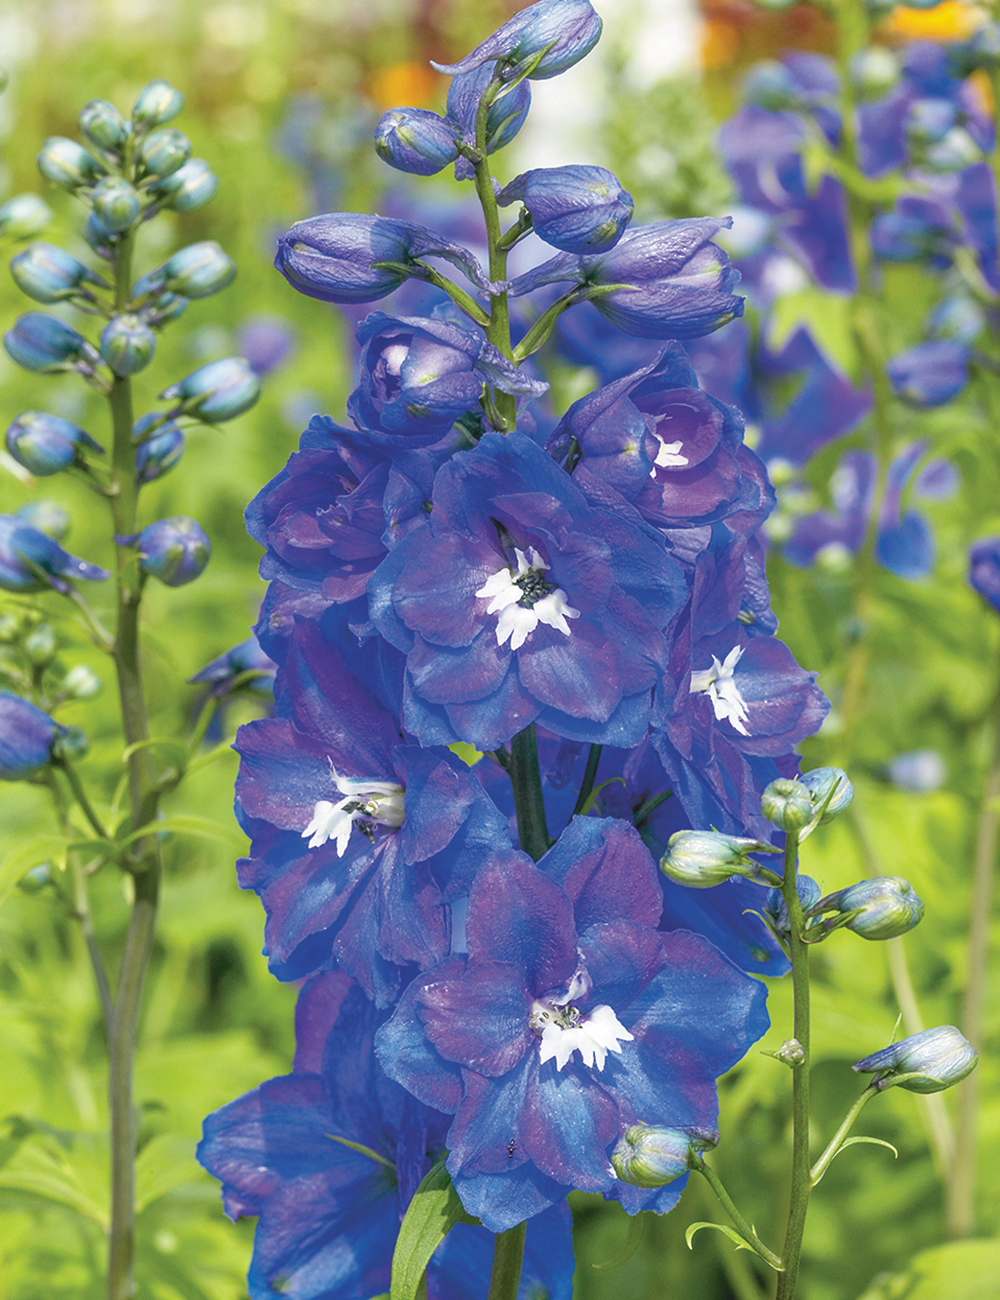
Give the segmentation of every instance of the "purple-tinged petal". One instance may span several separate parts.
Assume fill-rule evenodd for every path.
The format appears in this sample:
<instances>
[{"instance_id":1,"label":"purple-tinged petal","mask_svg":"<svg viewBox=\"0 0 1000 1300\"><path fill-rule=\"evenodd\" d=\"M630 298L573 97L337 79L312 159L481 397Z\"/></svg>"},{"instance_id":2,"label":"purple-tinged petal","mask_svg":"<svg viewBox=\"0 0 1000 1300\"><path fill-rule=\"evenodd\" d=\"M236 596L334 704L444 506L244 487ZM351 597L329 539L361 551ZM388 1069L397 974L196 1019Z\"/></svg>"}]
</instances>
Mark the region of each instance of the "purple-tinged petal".
<instances>
[{"instance_id":1,"label":"purple-tinged petal","mask_svg":"<svg viewBox=\"0 0 1000 1300\"><path fill-rule=\"evenodd\" d=\"M662 910L662 896L656 868L649 851L634 828L621 820L574 817L553 846L540 860L539 868L561 885L573 902L576 930L580 933L611 919L625 918L656 927Z\"/></svg>"}]
</instances>

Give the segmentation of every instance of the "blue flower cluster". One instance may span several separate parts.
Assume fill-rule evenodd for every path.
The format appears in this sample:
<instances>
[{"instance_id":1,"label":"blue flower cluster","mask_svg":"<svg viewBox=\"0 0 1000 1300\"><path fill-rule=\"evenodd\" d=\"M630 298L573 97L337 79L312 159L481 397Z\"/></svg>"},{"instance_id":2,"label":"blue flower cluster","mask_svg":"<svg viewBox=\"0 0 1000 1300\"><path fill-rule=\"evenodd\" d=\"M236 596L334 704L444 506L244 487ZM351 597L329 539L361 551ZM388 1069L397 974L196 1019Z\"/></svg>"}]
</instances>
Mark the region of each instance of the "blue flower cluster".
<instances>
[{"instance_id":1,"label":"blue flower cluster","mask_svg":"<svg viewBox=\"0 0 1000 1300\"><path fill-rule=\"evenodd\" d=\"M340 212L301 221L280 240L276 265L299 291L340 304L377 301L411 278L437 286L442 302L425 318L374 312L359 325L360 381L348 404L352 429L315 416L287 464L247 508L269 589L255 634L276 668L275 715L240 728L237 813L252 843L238 875L264 902L266 954L277 978L301 981L296 1068L208 1118L200 1159L224 1182L227 1212L259 1216L250 1294L361 1300L387 1289L395 1226L432 1160L446 1152L449 1176L475 1226L455 1230L430 1263L429 1296L483 1294L489 1237L530 1219L522 1294L571 1295L566 1193L577 1187L619 1200L629 1213L673 1206L686 1177L636 1185L617 1175L610 1156L638 1124L704 1135L717 1124L716 1081L767 1028L763 985L747 973L786 969L780 945L760 919L762 885L741 876L715 890L684 890L657 872L656 861L677 829L711 827L769 845L775 830L759 811L764 787L799 770L794 746L819 728L829 704L774 631L759 532L775 501L762 461L744 445L741 413L702 390L677 339L708 333L741 312L733 268L712 237L728 223L710 217L628 228L632 202L609 172L589 167L528 172L497 193L486 158L515 134L527 110L526 78L560 74L594 46L601 24L587 0L539 0L456 65L445 118L406 107L386 115L376 138L383 159L420 175L456 159L475 180L489 231L489 271L464 247L413 222ZM619 331L660 341L652 358L579 400L557 422L530 408L547 390L528 361L562 313L590 300ZM505 249L532 235L561 251L512 283L505 278ZM517 348L507 328L512 304L553 283L523 323ZM523 206L508 231L500 231L497 202ZM448 280L427 258L459 268L468 286Z\"/></svg>"}]
</instances>

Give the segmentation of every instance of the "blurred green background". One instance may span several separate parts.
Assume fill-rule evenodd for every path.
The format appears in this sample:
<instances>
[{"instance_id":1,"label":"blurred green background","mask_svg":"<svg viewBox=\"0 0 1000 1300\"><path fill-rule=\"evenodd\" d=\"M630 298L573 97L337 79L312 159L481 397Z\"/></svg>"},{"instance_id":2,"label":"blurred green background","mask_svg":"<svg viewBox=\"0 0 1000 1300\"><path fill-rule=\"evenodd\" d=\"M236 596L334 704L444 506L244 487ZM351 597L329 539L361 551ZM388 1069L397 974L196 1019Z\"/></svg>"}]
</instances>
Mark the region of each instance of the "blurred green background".
<instances>
[{"instance_id":1,"label":"blurred green background","mask_svg":"<svg viewBox=\"0 0 1000 1300\"><path fill-rule=\"evenodd\" d=\"M89 98L109 98L126 112L144 83L163 76L184 91L187 107L176 123L221 177L220 194L207 208L147 226L138 269L146 270L177 244L216 238L240 266L232 289L191 306L137 382L140 409L154 409L157 391L204 361L236 352L240 328L257 316L278 318L295 332L294 355L266 380L260 404L230 425L192 431L181 466L144 491L144 519L191 513L212 536L214 557L200 581L175 591L151 583L144 615L153 736L182 734L199 694L185 680L248 633L264 590L241 518L246 501L284 464L312 410L342 418L352 375L346 323L335 310L295 294L270 266L275 233L316 210L377 210L388 188L404 203L408 181L378 164L369 142L378 113L397 102L438 106L447 84L426 63L463 54L518 5L497 0L226 0L218 4L179 0L0 0L0 57L12 79L0 102L0 199L31 188L44 193L56 216L45 238L85 257L76 203L38 180L33 158L46 135L76 135L75 115ZM811 839L805 868L830 890L876 872L907 875L927 903L927 920L905 943L925 1023L955 1022L963 982L968 868L1000 661L1000 627L965 585L966 546L1000 527L1000 467L980 392L958 404L900 422L899 436L927 435L964 475L959 499L930 506L941 557L933 580L916 585L879 573L869 692L851 766L873 859L839 823ZM223 1219L216 1185L192 1160L202 1116L291 1064L294 990L271 979L261 954L262 908L236 888L232 862L245 844L230 812L236 755L227 754L169 798L165 808L214 819L219 839L171 838L158 937L142 1028L136 1092L142 1109L140 1291L143 1300L235 1300L243 1295L253 1225ZM107 1203L103 1037L82 940L61 880L36 875L9 892L0 913L0 1300L99 1297ZM839 1158L813 1201L804 1265L804 1300L991 1298L1000 1288L1000 1113L995 1052L981 1063L980 1240L913 1258L944 1240L941 1175L927 1144L928 1111L919 1098L890 1092L867 1110L859 1129L896 1144L900 1156L862 1146ZM638 220L724 211L730 188L712 150L715 125L731 107L734 70L793 36L814 49L829 45L825 27L803 6L781 21L744 3L706 9L706 81L689 72L636 87L629 71L629 43L642 39L641 15L620 4L621 26L607 31L600 73L589 85L593 151L636 195ZM685 1226L720 1214L699 1185L670 1217L630 1220L596 1198L577 1196L579 1299L753 1300L763 1293L755 1262L709 1231L685 1249ZM849 1062L889 1041L898 1010L884 946L847 938L822 949L815 960L816 1142L824 1142L859 1089ZM732 1194L767 1241L778 1243L786 1196L789 1079L783 1067L755 1052L725 1081L719 1169ZM835 693L848 644L849 575L793 569L775 560L770 573L784 639ZM106 681L97 701L64 707L59 720L87 727L93 746L80 771L107 801L121 774L113 681L55 599L44 600L66 664L89 663ZM4 426L24 408L51 409L107 441L103 402L71 377L31 377L0 352L0 413ZM36 484L0 461L0 508L6 513L39 496L62 503L74 516L68 548L100 564L111 560L102 507L79 483L60 476ZM0 786L0 858L22 839L52 828L46 791L23 784ZM894 754L928 746L944 755L948 779L932 794L907 793L884 779ZM127 916L121 882L107 867L92 882L99 940L115 962ZM904 268L892 274L901 347L916 338L924 304L918 273ZM773 988L771 1049L790 1033L790 988ZM562 407L593 378L560 367L553 376ZM31 305L1 276L0 314L5 326ZM831 731L809 743L804 766L829 760L838 742ZM449 202L458 188L446 176L422 184L419 197ZM822 500L839 448L819 457L810 474ZM227 735L260 706L235 700L226 715ZM998 977L990 977L990 1043L997 1043ZM93 592L99 612L110 593Z\"/></svg>"}]
</instances>

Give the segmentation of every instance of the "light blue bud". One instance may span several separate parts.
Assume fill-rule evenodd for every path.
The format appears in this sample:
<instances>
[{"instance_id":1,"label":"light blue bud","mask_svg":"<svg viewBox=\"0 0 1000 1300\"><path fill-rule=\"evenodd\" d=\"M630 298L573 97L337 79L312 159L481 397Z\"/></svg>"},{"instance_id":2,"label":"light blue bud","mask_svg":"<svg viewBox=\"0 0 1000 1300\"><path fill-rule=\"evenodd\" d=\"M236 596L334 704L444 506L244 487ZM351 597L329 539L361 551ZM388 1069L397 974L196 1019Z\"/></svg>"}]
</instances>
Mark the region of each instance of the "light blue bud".
<instances>
[{"instance_id":1,"label":"light blue bud","mask_svg":"<svg viewBox=\"0 0 1000 1300\"><path fill-rule=\"evenodd\" d=\"M187 308L189 300L186 296L170 293L162 293L152 302L147 304L141 308L139 314L143 321L152 328L159 328L179 317Z\"/></svg>"},{"instance_id":2,"label":"light blue bud","mask_svg":"<svg viewBox=\"0 0 1000 1300\"><path fill-rule=\"evenodd\" d=\"M968 344L974 343L987 326L987 316L982 306L971 297L964 294L951 294L938 303L929 316L927 324L927 336L932 339L949 339Z\"/></svg>"},{"instance_id":3,"label":"light blue bud","mask_svg":"<svg viewBox=\"0 0 1000 1300\"><path fill-rule=\"evenodd\" d=\"M184 96L164 79L156 79L145 86L137 98L132 111L132 122L135 129L144 132L166 123L178 115L184 105Z\"/></svg>"},{"instance_id":4,"label":"light blue bud","mask_svg":"<svg viewBox=\"0 0 1000 1300\"><path fill-rule=\"evenodd\" d=\"M531 216L535 233L547 244L567 252L581 254L604 252L616 245L633 214L633 199L609 170L597 166L571 165L561 167L533 169L517 177L499 193L496 200L501 207L520 199Z\"/></svg>"},{"instance_id":5,"label":"light blue bud","mask_svg":"<svg viewBox=\"0 0 1000 1300\"><path fill-rule=\"evenodd\" d=\"M660 861L660 870L677 883L696 888L706 888L720 884L733 875L755 876L761 869L761 865L748 857L748 853L777 852L774 846L750 838L736 837L713 831L682 830L674 833L668 841L668 851Z\"/></svg>"},{"instance_id":6,"label":"light blue bud","mask_svg":"<svg viewBox=\"0 0 1000 1300\"><path fill-rule=\"evenodd\" d=\"M83 448L103 455L104 449L82 428L58 416L36 411L29 411L21 414L11 423L6 432L6 447L13 459L37 477L49 476L82 461Z\"/></svg>"},{"instance_id":7,"label":"light blue bud","mask_svg":"<svg viewBox=\"0 0 1000 1300\"><path fill-rule=\"evenodd\" d=\"M16 512L16 516L38 531L56 541L62 541L70 532L71 520L68 511L57 503L42 499L27 503Z\"/></svg>"},{"instance_id":8,"label":"light blue bud","mask_svg":"<svg viewBox=\"0 0 1000 1300\"><path fill-rule=\"evenodd\" d=\"M537 0L537 2L518 12L460 62L452 65L431 64L439 71L451 75L469 72L489 61L498 60L498 70L505 80L513 80L529 65L529 77L534 80L551 78L572 67L593 49L601 35L602 21L588 0Z\"/></svg>"},{"instance_id":9,"label":"light blue bud","mask_svg":"<svg viewBox=\"0 0 1000 1300\"><path fill-rule=\"evenodd\" d=\"M211 541L196 521L187 516L176 516L158 521L144 529L138 540L141 569L171 587L183 585L197 579L207 565L211 552Z\"/></svg>"},{"instance_id":10,"label":"light blue bud","mask_svg":"<svg viewBox=\"0 0 1000 1300\"><path fill-rule=\"evenodd\" d=\"M194 416L205 423L219 423L231 419L249 409L259 398L262 383L243 357L232 357L208 363L162 392L160 396L167 399L179 399L178 411Z\"/></svg>"},{"instance_id":11,"label":"light blue bud","mask_svg":"<svg viewBox=\"0 0 1000 1300\"><path fill-rule=\"evenodd\" d=\"M949 99L942 97L928 97L916 100L910 105L905 124L906 135L913 144L926 146L942 141L956 123L958 111L956 105Z\"/></svg>"},{"instance_id":12,"label":"light blue bud","mask_svg":"<svg viewBox=\"0 0 1000 1300\"><path fill-rule=\"evenodd\" d=\"M974 1069L978 1061L978 1054L956 1027L945 1025L929 1029L893 1044L855 1063L852 1068L855 1072L878 1074L875 1085L880 1091L896 1085L923 1094L941 1091L961 1081Z\"/></svg>"},{"instance_id":13,"label":"light blue bud","mask_svg":"<svg viewBox=\"0 0 1000 1300\"><path fill-rule=\"evenodd\" d=\"M39 312L29 312L20 317L12 329L4 334L4 347L13 360L28 370L45 373L77 367L86 372L90 372L99 359L96 351L81 334L59 319Z\"/></svg>"},{"instance_id":14,"label":"light blue bud","mask_svg":"<svg viewBox=\"0 0 1000 1300\"><path fill-rule=\"evenodd\" d=\"M13 197L0 206L0 236L7 236L14 239L29 239L41 231L52 219L51 208L38 196L31 193L23 193Z\"/></svg>"},{"instance_id":15,"label":"light blue bud","mask_svg":"<svg viewBox=\"0 0 1000 1300\"><path fill-rule=\"evenodd\" d=\"M81 728L74 726L61 728L60 734L56 736L52 746L52 758L57 761L74 761L85 757L90 748L89 739Z\"/></svg>"},{"instance_id":16,"label":"light blue bud","mask_svg":"<svg viewBox=\"0 0 1000 1300\"><path fill-rule=\"evenodd\" d=\"M61 683L61 690L74 699L87 699L95 697L102 688L102 680L89 666L82 664L76 664L66 674Z\"/></svg>"},{"instance_id":17,"label":"light blue bud","mask_svg":"<svg viewBox=\"0 0 1000 1300\"><path fill-rule=\"evenodd\" d=\"M787 778L777 778L766 787L761 797L761 811L764 817L777 827L787 832L798 832L808 826L813 818L813 802L810 790L799 781Z\"/></svg>"},{"instance_id":18,"label":"light blue bud","mask_svg":"<svg viewBox=\"0 0 1000 1300\"><path fill-rule=\"evenodd\" d=\"M178 463L184 451L185 439L181 429L175 422L170 422L157 429L150 437L139 443L136 449L136 480L138 485L142 486L164 475ZM143 421L149 422L160 417L154 413L137 421L134 430L134 436L141 436Z\"/></svg>"},{"instance_id":19,"label":"light blue bud","mask_svg":"<svg viewBox=\"0 0 1000 1300\"><path fill-rule=\"evenodd\" d=\"M849 71L860 101L870 101L880 98L891 90L900 81L901 71L899 60L895 53L883 46L867 46L856 52L849 62Z\"/></svg>"},{"instance_id":20,"label":"light blue bud","mask_svg":"<svg viewBox=\"0 0 1000 1300\"><path fill-rule=\"evenodd\" d=\"M43 668L49 665L56 654L57 644L54 630L50 624L42 623L31 632L23 641L23 649L31 665L36 668Z\"/></svg>"},{"instance_id":21,"label":"light blue bud","mask_svg":"<svg viewBox=\"0 0 1000 1300\"><path fill-rule=\"evenodd\" d=\"M88 215L83 231L83 236L92 249L105 260L109 260L113 257L116 243L119 237L116 233L108 229L92 209Z\"/></svg>"},{"instance_id":22,"label":"light blue bud","mask_svg":"<svg viewBox=\"0 0 1000 1300\"><path fill-rule=\"evenodd\" d=\"M406 107L392 108L383 115L376 127L374 138L375 151L383 161L406 173L430 176L438 173L458 156L455 126L447 119L425 109Z\"/></svg>"},{"instance_id":23,"label":"light blue bud","mask_svg":"<svg viewBox=\"0 0 1000 1300\"><path fill-rule=\"evenodd\" d=\"M824 809L819 817L818 824L825 824L849 807L854 797L853 785L843 770L835 767L823 767L810 770L799 777L798 782L810 792L814 810Z\"/></svg>"},{"instance_id":24,"label":"light blue bud","mask_svg":"<svg viewBox=\"0 0 1000 1300\"><path fill-rule=\"evenodd\" d=\"M762 911L765 917L778 937L787 942L791 933L789 916L783 893L780 888L773 888L768 891ZM820 899L822 891L816 880L801 873L796 876L796 890L804 912L808 912Z\"/></svg>"},{"instance_id":25,"label":"light blue bud","mask_svg":"<svg viewBox=\"0 0 1000 1300\"><path fill-rule=\"evenodd\" d=\"M156 338L153 332L138 315L128 313L116 317L107 323L101 334L100 354L117 376L127 377L137 373L148 365L155 352Z\"/></svg>"},{"instance_id":26,"label":"light blue bud","mask_svg":"<svg viewBox=\"0 0 1000 1300\"><path fill-rule=\"evenodd\" d=\"M191 144L187 137L181 132L171 127L153 132L143 140L138 150L138 154L147 172L158 177L165 177L173 174L189 160L191 152Z\"/></svg>"},{"instance_id":27,"label":"light blue bud","mask_svg":"<svg viewBox=\"0 0 1000 1300\"><path fill-rule=\"evenodd\" d=\"M236 274L236 265L216 241L203 241L181 249L174 253L161 269L163 286L169 291L189 299L200 299L225 289L233 280Z\"/></svg>"},{"instance_id":28,"label":"light blue bud","mask_svg":"<svg viewBox=\"0 0 1000 1300\"><path fill-rule=\"evenodd\" d=\"M801 99L799 88L789 69L783 64L775 60L761 60L748 70L743 83L743 97L746 103L771 111L789 110L799 106Z\"/></svg>"},{"instance_id":29,"label":"light blue bud","mask_svg":"<svg viewBox=\"0 0 1000 1300\"><path fill-rule=\"evenodd\" d=\"M75 141L65 137L50 137L44 142L36 160L39 171L48 179L61 187L72 190L93 184L106 174L106 168Z\"/></svg>"},{"instance_id":30,"label":"light blue bud","mask_svg":"<svg viewBox=\"0 0 1000 1300\"><path fill-rule=\"evenodd\" d=\"M61 248L47 243L35 243L13 258L10 265L12 277L24 293L40 302L53 303L79 295L89 299L93 296L82 285L88 283L108 287L86 265Z\"/></svg>"},{"instance_id":31,"label":"light blue bud","mask_svg":"<svg viewBox=\"0 0 1000 1300\"><path fill-rule=\"evenodd\" d=\"M665 1186L686 1174L692 1166L693 1155L718 1144L719 1134L715 1130L681 1129L638 1124L628 1127L612 1152L611 1163L617 1176L621 1181L644 1188L655 1188Z\"/></svg>"},{"instance_id":32,"label":"light blue bud","mask_svg":"<svg viewBox=\"0 0 1000 1300\"><path fill-rule=\"evenodd\" d=\"M161 204L183 213L195 210L210 201L218 189L218 178L203 159L192 158L171 175L162 178L150 191Z\"/></svg>"},{"instance_id":33,"label":"light blue bud","mask_svg":"<svg viewBox=\"0 0 1000 1300\"><path fill-rule=\"evenodd\" d=\"M119 177L109 177L96 186L93 193L93 209L98 219L106 230L113 233L121 233L133 225L139 215L141 206L139 194L129 182Z\"/></svg>"},{"instance_id":34,"label":"light blue bud","mask_svg":"<svg viewBox=\"0 0 1000 1300\"><path fill-rule=\"evenodd\" d=\"M824 898L811 909L812 913L835 912L834 916L826 918L823 923L826 929L835 928L844 915L855 912L859 914L844 922L846 927L868 940L885 940L904 934L919 923L924 913L924 903L908 881L901 877L885 876L862 881Z\"/></svg>"},{"instance_id":35,"label":"light blue bud","mask_svg":"<svg viewBox=\"0 0 1000 1300\"><path fill-rule=\"evenodd\" d=\"M921 162L927 169L940 174L948 174L960 171L982 160L984 155L982 150L968 130L961 126L955 126L939 141L929 146L922 155Z\"/></svg>"},{"instance_id":36,"label":"light blue bud","mask_svg":"<svg viewBox=\"0 0 1000 1300\"><path fill-rule=\"evenodd\" d=\"M903 789L916 793L927 793L938 789L944 782L947 776L947 770L944 760L939 752L928 749L905 752L891 760L888 766L888 776L893 783Z\"/></svg>"},{"instance_id":37,"label":"light blue bud","mask_svg":"<svg viewBox=\"0 0 1000 1300\"><path fill-rule=\"evenodd\" d=\"M117 108L107 100L95 99L88 102L79 113L78 121L82 130L92 144L101 149L116 151L128 137L129 127Z\"/></svg>"}]
</instances>

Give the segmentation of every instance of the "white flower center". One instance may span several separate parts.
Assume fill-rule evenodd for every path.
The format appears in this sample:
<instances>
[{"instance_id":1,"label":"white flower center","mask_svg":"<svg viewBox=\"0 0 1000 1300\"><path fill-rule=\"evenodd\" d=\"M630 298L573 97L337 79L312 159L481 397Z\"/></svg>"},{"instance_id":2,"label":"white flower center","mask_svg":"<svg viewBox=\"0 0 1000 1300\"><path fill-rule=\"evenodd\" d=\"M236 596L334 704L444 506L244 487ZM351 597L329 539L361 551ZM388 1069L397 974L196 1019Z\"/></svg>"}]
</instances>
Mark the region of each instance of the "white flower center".
<instances>
[{"instance_id":1,"label":"white flower center","mask_svg":"<svg viewBox=\"0 0 1000 1300\"><path fill-rule=\"evenodd\" d=\"M486 613L499 613L496 631L498 645L503 645L509 638L512 650L518 650L541 622L568 636L572 630L566 620L580 617L580 612L569 605L563 590L545 581L544 574L549 566L535 548L529 547L526 553L515 547L516 571L507 566L493 574L475 594L490 601Z\"/></svg>"},{"instance_id":2,"label":"white flower center","mask_svg":"<svg viewBox=\"0 0 1000 1300\"><path fill-rule=\"evenodd\" d=\"M585 972L577 971L565 995L534 1000L530 1015L530 1028L540 1039L540 1065L554 1058L558 1072L566 1066L575 1051L579 1052L584 1065L603 1070L608 1051L621 1053L620 1041L633 1041L634 1036L621 1025L611 1007L602 1003L583 1016L571 1000L588 992L591 984Z\"/></svg>"},{"instance_id":3,"label":"white flower center","mask_svg":"<svg viewBox=\"0 0 1000 1300\"><path fill-rule=\"evenodd\" d=\"M367 779L353 779L339 775L330 763L334 786L344 797L336 802L322 800L315 803L312 819L301 833L302 838L309 838L309 849L324 846L331 838L336 841L337 857L344 856L354 825L370 836L373 822L396 830L405 820L403 787L396 783Z\"/></svg>"},{"instance_id":4,"label":"white flower center","mask_svg":"<svg viewBox=\"0 0 1000 1300\"><path fill-rule=\"evenodd\" d=\"M650 471L650 477L656 477L656 467L674 468L688 465L690 459L680 453L683 443L682 439L672 442L660 442L653 468Z\"/></svg>"},{"instance_id":5,"label":"white flower center","mask_svg":"<svg viewBox=\"0 0 1000 1300\"><path fill-rule=\"evenodd\" d=\"M711 668L692 673L689 691L707 694L712 703L716 719L727 719L738 732L744 735L750 734L744 725L749 716L746 704L734 679L734 672L743 654L743 649L736 645L721 664L714 654Z\"/></svg>"},{"instance_id":6,"label":"white flower center","mask_svg":"<svg viewBox=\"0 0 1000 1300\"><path fill-rule=\"evenodd\" d=\"M391 376L398 377L409 352L409 345L402 343L388 345L381 353L381 358L386 373Z\"/></svg>"}]
</instances>

